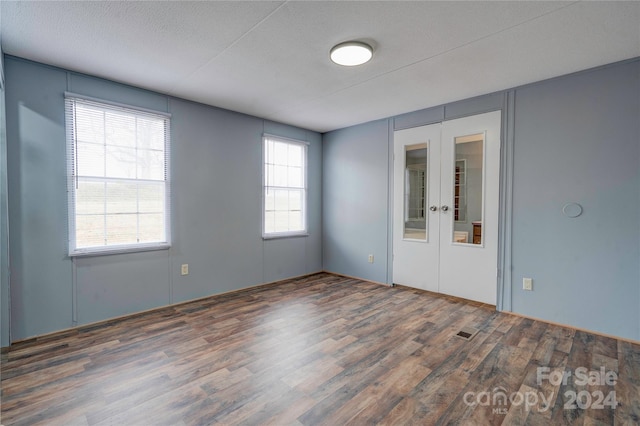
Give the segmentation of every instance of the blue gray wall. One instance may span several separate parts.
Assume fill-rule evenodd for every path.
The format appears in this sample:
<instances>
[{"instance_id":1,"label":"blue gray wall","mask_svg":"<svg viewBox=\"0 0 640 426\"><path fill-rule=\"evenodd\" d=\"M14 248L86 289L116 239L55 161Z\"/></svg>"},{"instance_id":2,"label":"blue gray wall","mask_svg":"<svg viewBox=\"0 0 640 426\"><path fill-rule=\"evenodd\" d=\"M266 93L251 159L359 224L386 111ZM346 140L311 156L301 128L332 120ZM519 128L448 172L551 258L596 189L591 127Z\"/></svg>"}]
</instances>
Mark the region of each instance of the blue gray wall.
<instances>
[{"instance_id":1,"label":"blue gray wall","mask_svg":"<svg viewBox=\"0 0 640 426\"><path fill-rule=\"evenodd\" d=\"M321 235L321 134L179 99L11 57L5 56L8 174L11 264L11 341L176 303L322 270ZM64 103L62 94L66 91L170 113L172 117L171 177L172 183L172 246L170 250L70 259L67 254ZM265 241L261 237L262 132L309 141L309 236ZM180 266L189 263L189 276L180 276Z\"/></svg>"},{"instance_id":2,"label":"blue gray wall","mask_svg":"<svg viewBox=\"0 0 640 426\"><path fill-rule=\"evenodd\" d=\"M640 81L640 61L630 61L497 93L331 132L322 136L313 132L194 103L10 57L5 57L6 145L8 170L9 246L11 254L11 341L130 313L303 274L324 270L391 284L392 131L498 109L503 111L501 246L504 286L499 304L504 310L640 341ZM63 91L68 90L100 98L172 113L172 248L166 251L72 259L67 257L64 109ZM310 237L278 240L261 240L261 134L265 132L309 141L309 185ZM8 271L3 267L1 278L2 346L8 342ZM581 216L571 220L560 213L563 203L578 202L585 208ZM534 278L534 292L521 291L522 277ZM179 276L181 263L190 263L190 275ZM2 262L6 262L8 250L2 247ZM374 254L375 262L368 264L367 255ZM0 184L0 196L8 194Z\"/></svg>"},{"instance_id":3,"label":"blue gray wall","mask_svg":"<svg viewBox=\"0 0 640 426\"><path fill-rule=\"evenodd\" d=\"M512 307L514 312L611 334L640 340L640 80L640 62L636 61L552 80L518 89L515 93L512 272L513 276ZM584 208L581 216L571 219L562 214L562 206L568 202L577 202ZM525 292L521 290L523 276L534 279L534 292Z\"/></svg>"},{"instance_id":4,"label":"blue gray wall","mask_svg":"<svg viewBox=\"0 0 640 426\"><path fill-rule=\"evenodd\" d=\"M382 120L329 133L323 137L323 229L327 230L323 235L323 260L325 270L383 283L387 283L387 271L388 253L391 243L387 230L388 210L388 183L390 178L388 163L388 120ZM374 262L369 264L368 259L369 254L374 255Z\"/></svg>"},{"instance_id":5,"label":"blue gray wall","mask_svg":"<svg viewBox=\"0 0 640 426\"><path fill-rule=\"evenodd\" d=\"M6 132L5 99L4 64L3 56L0 49L0 347L6 347L10 342L9 323L9 265L8 224L8 204L6 146Z\"/></svg>"},{"instance_id":6,"label":"blue gray wall","mask_svg":"<svg viewBox=\"0 0 640 426\"><path fill-rule=\"evenodd\" d=\"M324 136L323 167L323 241L325 270L391 284L391 185L393 129L409 128L497 109L503 110L501 200L501 271L504 287L499 289L499 308L537 318L640 341L640 105L640 61L633 60L434 108L331 132ZM579 218L569 219L561 213L565 202L578 202L585 211ZM367 264L367 253L384 253L388 250L386 262ZM522 277L534 278L534 292L522 291Z\"/></svg>"}]
</instances>

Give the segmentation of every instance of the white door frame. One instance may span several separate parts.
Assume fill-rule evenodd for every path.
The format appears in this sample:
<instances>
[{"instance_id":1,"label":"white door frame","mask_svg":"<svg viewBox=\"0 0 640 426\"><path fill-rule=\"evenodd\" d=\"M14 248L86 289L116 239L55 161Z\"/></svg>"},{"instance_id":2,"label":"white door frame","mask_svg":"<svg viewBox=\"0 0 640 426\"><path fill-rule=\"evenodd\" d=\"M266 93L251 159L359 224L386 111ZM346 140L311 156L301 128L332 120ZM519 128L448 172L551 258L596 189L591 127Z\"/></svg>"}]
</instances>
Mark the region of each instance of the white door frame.
<instances>
[{"instance_id":1,"label":"white door frame","mask_svg":"<svg viewBox=\"0 0 640 426\"><path fill-rule=\"evenodd\" d=\"M497 299L499 258L498 254L499 234L501 147L502 112L498 110L491 112L393 132L393 186L391 225L392 237L391 282L443 293L496 305ZM483 199L491 200L483 209L483 241L481 245L453 243L453 209L441 211L443 205L453 206L453 174L455 137L484 133ZM404 193L402 189L404 168L398 165L405 160L404 145L429 143L429 184L428 205L438 206L438 213L428 212L428 233L426 241L417 241L404 238L404 221L395 219L402 216L401 204ZM434 182L440 180L441 175L443 180L438 200L433 200L431 188ZM441 128L440 142L434 144L429 141L436 137ZM434 244L435 232L439 232L439 244ZM437 168L439 173L436 179L433 173ZM438 151L439 146L442 150L442 156ZM434 232L434 225L440 228ZM434 158L439 159L434 166Z\"/></svg>"}]
</instances>

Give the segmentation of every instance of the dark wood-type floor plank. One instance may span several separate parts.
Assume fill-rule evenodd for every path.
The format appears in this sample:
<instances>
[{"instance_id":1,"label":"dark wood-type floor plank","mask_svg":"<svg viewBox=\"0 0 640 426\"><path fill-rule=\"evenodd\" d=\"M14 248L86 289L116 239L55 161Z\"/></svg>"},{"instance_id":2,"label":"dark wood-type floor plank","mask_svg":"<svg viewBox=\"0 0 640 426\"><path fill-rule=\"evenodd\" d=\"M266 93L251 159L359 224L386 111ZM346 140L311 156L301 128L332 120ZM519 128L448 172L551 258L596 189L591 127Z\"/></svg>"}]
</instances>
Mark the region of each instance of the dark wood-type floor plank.
<instances>
[{"instance_id":1,"label":"dark wood-type floor plank","mask_svg":"<svg viewBox=\"0 0 640 426\"><path fill-rule=\"evenodd\" d=\"M1 377L1 421L2 425L220 424L316 425L369 424L408 425L416 424L523 425L569 424L574 425L637 425L640 421L640 345L501 313L486 305L404 287L387 287L359 280L323 273L168 307L17 343L2 354ZM615 384L584 383L576 373L580 367L592 375L604 371L617 374ZM462 327L475 327L480 331L469 341L454 336ZM594 407L599 394L615 397L616 406ZM555 378L569 375L563 382L540 377L541 370ZM571 408L573 391L579 396L576 408Z\"/></svg>"}]
</instances>

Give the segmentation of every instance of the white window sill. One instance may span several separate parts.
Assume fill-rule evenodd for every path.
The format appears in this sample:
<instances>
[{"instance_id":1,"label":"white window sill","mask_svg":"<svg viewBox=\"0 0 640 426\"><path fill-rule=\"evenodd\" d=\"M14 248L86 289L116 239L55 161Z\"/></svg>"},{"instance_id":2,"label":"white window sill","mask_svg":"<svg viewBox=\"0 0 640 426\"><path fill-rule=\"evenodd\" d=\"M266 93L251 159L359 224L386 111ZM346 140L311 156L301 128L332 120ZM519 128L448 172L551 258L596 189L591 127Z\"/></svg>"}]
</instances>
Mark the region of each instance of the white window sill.
<instances>
[{"instance_id":1,"label":"white window sill","mask_svg":"<svg viewBox=\"0 0 640 426\"><path fill-rule=\"evenodd\" d=\"M310 235L309 234L305 232L306 233L285 234L272 234L264 235L262 236L263 240L283 239L288 238L294 238L307 237Z\"/></svg>"},{"instance_id":2,"label":"white window sill","mask_svg":"<svg viewBox=\"0 0 640 426\"><path fill-rule=\"evenodd\" d=\"M167 243L162 244L156 244L152 245L128 247L124 246L117 246L105 248L80 250L70 253L69 256L73 258L78 257L88 257L112 255L131 253L152 251L167 250L172 246Z\"/></svg>"}]
</instances>

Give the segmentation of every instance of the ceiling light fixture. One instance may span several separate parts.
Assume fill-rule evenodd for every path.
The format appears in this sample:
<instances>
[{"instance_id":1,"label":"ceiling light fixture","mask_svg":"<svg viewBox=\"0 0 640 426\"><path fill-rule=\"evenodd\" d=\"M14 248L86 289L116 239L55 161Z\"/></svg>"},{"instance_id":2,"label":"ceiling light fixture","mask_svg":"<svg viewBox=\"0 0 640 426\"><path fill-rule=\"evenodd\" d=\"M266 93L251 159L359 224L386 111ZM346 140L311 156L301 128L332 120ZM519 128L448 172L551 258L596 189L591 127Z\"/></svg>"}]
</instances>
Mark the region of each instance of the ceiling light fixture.
<instances>
[{"instance_id":1,"label":"ceiling light fixture","mask_svg":"<svg viewBox=\"0 0 640 426\"><path fill-rule=\"evenodd\" d=\"M330 57L333 62L339 65L348 66L354 66L361 65L369 61L373 55L373 48L366 43L354 41L348 41L339 44L333 47L330 52Z\"/></svg>"}]
</instances>

